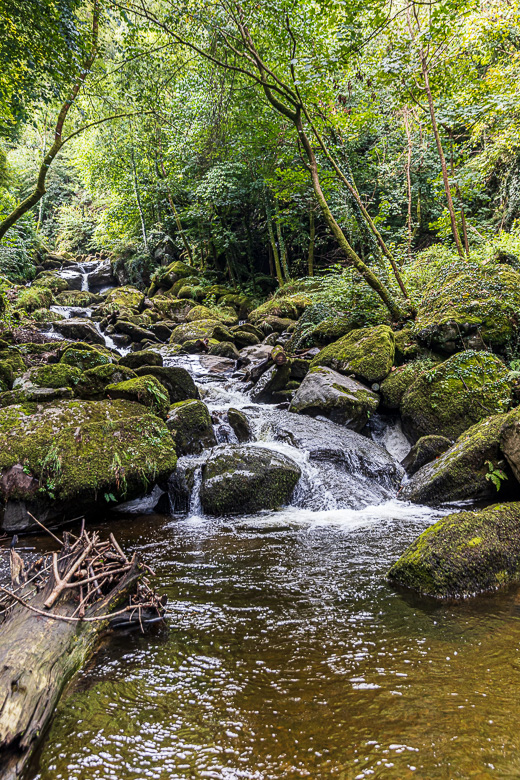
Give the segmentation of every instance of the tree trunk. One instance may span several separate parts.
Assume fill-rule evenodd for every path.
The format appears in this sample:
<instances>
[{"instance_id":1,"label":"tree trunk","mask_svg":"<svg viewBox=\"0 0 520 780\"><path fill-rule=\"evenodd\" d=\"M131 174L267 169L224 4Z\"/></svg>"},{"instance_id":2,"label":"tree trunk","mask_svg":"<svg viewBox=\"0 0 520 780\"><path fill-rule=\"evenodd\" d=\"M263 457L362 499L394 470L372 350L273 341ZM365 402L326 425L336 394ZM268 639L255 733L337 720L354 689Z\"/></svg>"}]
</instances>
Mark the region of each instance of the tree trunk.
<instances>
[{"instance_id":1,"label":"tree trunk","mask_svg":"<svg viewBox=\"0 0 520 780\"><path fill-rule=\"evenodd\" d=\"M274 261L276 273L276 277L280 286L283 286L283 279L278 250L273 230L271 212L267 194L265 197L265 203L267 223L268 233Z\"/></svg>"},{"instance_id":2,"label":"tree trunk","mask_svg":"<svg viewBox=\"0 0 520 780\"><path fill-rule=\"evenodd\" d=\"M449 181L446 161L438 128L432 94L429 79L429 73L425 53L421 50L421 64L423 76L428 102L432 128L436 143L440 160L443 180L450 217L452 232L459 256L464 259L466 256L461 241L457 225L455 211Z\"/></svg>"},{"instance_id":3,"label":"tree trunk","mask_svg":"<svg viewBox=\"0 0 520 780\"><path fill-rule=\"evenodd\" d=\"M141 229L146 252L149 251L145 220L139 191L136 167L133 147L132 146L131 155L133 182L134 191L141 224Z\"/></svg>"},{"instance_id":4,"label":"tree trunk","mask_svg":"<svg viewBox=\"0 0 520 780\"><path fill-rule=\"evenodd\" d=\"M283 236L280 222L279 218L279 214L277 212L276 219L276 231L278 240L278 244L280 248L280 252L281 266L286 280L290 280L290 275L287 256L287 251L285 242Z\"/></svg>"},{"instance_id":5,"label":"tree trunk","mask_svg":"<svg viewBox=\"0 0 520 780\"><path fill-rule=\"evenodd\" d=\"M412 239L413 235L412 226L412 197L411 174L412 148L412 144L408 114L405 108L404 115L404 122L407 141L407 151L406 166L405 170L406 174L407 194L407 203L408 207L407 212L407 251L410 262L412 258Z\"/></svg>"},{"instance_id":6,"label":"tree trunk","mask_svg":"<svg viewBox=\"0 0 520 780\"><path fill-rule=\"evenodd\" d=\"M311 201L309 213L309 244L307 266L308 264L308 276L313 277L314 275L314 259L315 237L315 225L314 210L312 201Z\"/></svg>"},{"instance_id":7,"label":"tree trunk","mask_svg":"<svg viewBox=\"0 0 520 780\"><path fill-rule=\"evenodd\" d=\"M68 98L61 107L55 127L54 140L40 167L36 185L32 193L13 210L0 224L0 241L6 233L21 217L37 204L46 192L45 181L50 166L64 144L63 133L63 128L69 111L86 79L89 74L97 53L99 16L99 0L94 0L92 28L92 48L84 63Z\"/></svg>"}]
</instances>

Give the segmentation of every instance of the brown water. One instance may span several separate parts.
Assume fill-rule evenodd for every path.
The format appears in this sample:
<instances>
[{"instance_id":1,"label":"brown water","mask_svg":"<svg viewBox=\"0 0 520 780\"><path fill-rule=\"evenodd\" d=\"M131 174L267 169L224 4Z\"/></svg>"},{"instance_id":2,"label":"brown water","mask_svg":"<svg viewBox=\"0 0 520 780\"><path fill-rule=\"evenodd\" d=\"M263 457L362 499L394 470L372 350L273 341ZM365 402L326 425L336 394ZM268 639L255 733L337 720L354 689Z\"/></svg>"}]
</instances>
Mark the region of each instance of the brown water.
<instances>
[{"instance_id":1,"label":"brown water","mask_svg":"<svg viewBox=\"0 0 520 780\"><path fill-rule=\"evenodd\" d=\"M369 512L335 512L318 516L295 510L244 520L175 519L157 516L118 520L114 532L128 548L138 549L157 572L158 588L169 595L168 628L151 635L123 634L104 646L62 700L32 778L43 780L165 780L176 778L234 780L383 778L387 779L520 778L520 624L515 590L447 606L397 593L385 585L384 573L412 539L435 518L430 512L392 502Z\"/></svg>"}]
</instances>

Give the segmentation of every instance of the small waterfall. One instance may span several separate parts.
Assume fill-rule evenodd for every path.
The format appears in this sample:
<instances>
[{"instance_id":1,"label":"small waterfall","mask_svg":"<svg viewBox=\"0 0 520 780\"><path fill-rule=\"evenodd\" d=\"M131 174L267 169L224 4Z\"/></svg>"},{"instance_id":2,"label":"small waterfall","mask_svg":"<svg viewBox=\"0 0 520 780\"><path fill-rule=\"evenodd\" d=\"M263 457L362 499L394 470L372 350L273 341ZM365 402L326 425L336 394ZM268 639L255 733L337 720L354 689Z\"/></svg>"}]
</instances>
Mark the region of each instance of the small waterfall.
<instances>
[{"instance_id":1,"label":"small waterfall","mask_svg":"<svg viewBox=\"0 0 520 780\"><path fill-rule=\"evenodd\" d=\"M87 273L83 271L82 276L81 291L89 291L89 286L88 273Z\"/></svg>"},{"instance_id":2,"label":"small waterfall","mask_svg":"<svg viewBox=\"0 0 520 780\"><path fill-rule=\"evenodd\" d=\"M191 517L195 516L198 517L202 516L203 512L201 503L200 494L202 482L202 467L200 464L195 470L193 477L193 485L190 498L189 507L189 516Z\"/></svg>"}]
</instances>

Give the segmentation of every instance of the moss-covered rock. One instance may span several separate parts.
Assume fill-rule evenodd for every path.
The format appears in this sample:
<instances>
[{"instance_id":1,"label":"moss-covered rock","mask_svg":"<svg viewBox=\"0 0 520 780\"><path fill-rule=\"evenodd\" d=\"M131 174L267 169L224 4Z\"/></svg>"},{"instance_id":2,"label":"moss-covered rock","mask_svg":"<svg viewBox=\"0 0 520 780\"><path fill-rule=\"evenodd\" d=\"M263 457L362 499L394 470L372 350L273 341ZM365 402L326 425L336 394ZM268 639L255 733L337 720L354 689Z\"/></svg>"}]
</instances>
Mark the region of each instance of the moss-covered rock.
<instances>
[{"instance_id":1,"label":"moss-covered rock","mask_svg":"<svg viewBox=\"0 0 520 780\"><path fill-rule=\"evenodd\" d=\"M71 387L61 387L57 388L39 387L28 384L22 388L13 390L0 394L0 408L16 405L26 405L32 403L40 404L62 399L72 399L75 393Z\"/></svg>"},{"instance_id":2,"label":"moss-covered rock","mask_svg":"<svg viewBox=\"0 0 520 780\"><path fill-rule=\"evenodd\" d=\"M520 581L520 502L494 505L478 511L468 511L444 517L418 537L388 572L390 582L411 588L424 594L436 597L461 597L492 590Z\"/></svg>"},{"instance_id":3,"label":"moss-covered rock","mask_svg":"<svg viewBox=\"0 0 520 780\"><path fill-rule=\"evenodd\" d=\"M505 345L517 329L518 312L520 308L520 274L506 265L494 264L482 265L461 261L441 269L424 292L423 300L419 306L416 321L416 332L419 339L433 348L452 353L462 348L479 348Z\"/></svg>"},{"instance_id":4,"label":"moss-covered rock","mask_svg":"<svg viewBox=\"0 0 520 780\"><path fill-rule=\"evenodd\" d=\"M290 298L280 297L276 297L265 302L255 309L249 315L248 320L253 324L260 323L268 317L273 316L281 318L289 319L293 321L298 319L299 311L295 302ZM308 305L311 305L312 301L308 299Z\"/></svg>"},{"instance_id":5,"label":"moss-covered rock","mask_svg":"<svg viewBox=\"0 0 520 780\"><path fill-rule=\"evenodd\" d=\"M291 402L290 411L305 414L312 416L322 415L337 423L344 424L354 430L362 430L371 415L376 411L379 404L379 396L360 383L342 375L328 368L317 367L310 370L296 392Z\"/></svg>"},{"instance_id":6,"label":"moss-covered rock","mask_svg":"<svg viewBox=\"0 0 520 780\"><path fill-rule=\"evenodd\" d=\"M24 530L32 524L26 509L45 521L49 517L71 518L97 502L106 504L105 494L111 494L119 500L132 498L147 490L155 481L165 479L176 467L175 445L164 423L142 406L126 401L87 402L74 400L41 405L13 406L0 410L0 492L3 503L3 525L6 530ZM25 484L13 487L8 478L10 470L18 464L23 467L28 478Z\"/></svg>"},{"instance_id":7,"label":"moss-covered rock","mask_svg":"<svg viewBox=\"0 0 520 780\"><path fill-rule=\"evenodd\" d=\"M185 321L188 314L196 305L193 301L182 299L173 298L166 295L156 295L153 299L153 303L154 309L158 311L163 318L179 323Z\"/></svg>"},{"instance_id":8,"label":"moss-covered rock","mask_svg":"<svg viewBox=\"0 0 520 780\"><path fill-rule=\"evenodd\" d=\"M135 370L144 366L163 366L163 359L160 353L150 350L140 350L134 353L130 353L120 358L119 363L124 366L128 367Z\"/></svg>"},{"instance_id":9,"label":"moss-covered rock","mask_svg":"<svg viewBox=\"0 0 520 780\"><path fill-rule=\"evenodd\" d=\"M110 363L111 359L107 354L88 345L72 345L64 351L60 359L60 363L76 367L82 371L85 371L92 368Z\"/></svg>"},{"instance_id":10,"label":"moss-covered rock","mask_svg":"<svg viewBox=\"0 0 520 780\"><path fill-rule=\"evenodd\" d=\"M223 445L223 447L213 451L212 456L202 468L201 502L204 512L211 515L242 514L252 513L266 509L277 509L288 502L301 474L299 466L289 458L265 448Z\"/></svg>"},{"instance_id":11,"label":"moss-covered rock","mask_svg":"<svg viewBox=\"0 0 520 780\"><path fill-rule=\"evenodd\" d=\"M55 388L68 387L74 388L81 377L81 370L75 366L59 363L39 366L32 368L21 377L16 380L14 384L14 389L24 389L28 385L39 387Z\"/></svg>"},{"instance_id":12,"label":"moss-covered rock","mask_svg":"<svg viewBox=\"0 0 520 780\"><path fill-rule=\"evenodd\" d=\"M68 289L68 284L65 279L49 272L45 272L33 282L33 286L40 287L47 287L55 295Z\"/></svg>"},{"instance_id":13,"label":"moss-covered rock","mask_svg":"<svg viewBox=\"0 0 520 780\"><path fill-rule=\"evenodd\" d=\"M518 482L520 482L520 407L518 407L508 415L507 420L501 431L500 444L502 450Z\"/></svg>"},{"instance_id":14,"label":"moss-covered rock","mask_svg":"<svg viewBox=\"0 0 520 780\"><path fill-rule=\"evenodd\" d=\"M401 413L404 429L414 441L425 435L436 434L455 439L467 428L490 415L507 411L511 401L512 391L507 369L497 356L485 352L469 350L458 354L422 373L405 393L401 403Z\"/></svg>"},{"instance_id":15,"label":"moss-covered rock","mask_svg":"<svg viewBox=\"0 0 520 780\"><path fill-rule=\"evenodd\" d=\"M376 327L357 329L352 331L342 338L321 350L311 363L311 368L320 366L327 367L344 374L353 374L359 379L369 383L378 382L385 378L390 372L394 362L395 350L395 341L393 331L386 325L374 326Z\"/></svg>"},{"instance_id":16,"label":"moss-covered rock","mask_svg":"<svg viewBox=\"0 0 520 780\"><path fill-rule=\"evenodd\" d=\"M238 360L240 356L238 351L236 347L232 342L226 341L222 341L211 347L209 351L209 354L232 359L234 360Z\"/></svg>"},{"instance_id":17,"label":"moss-covered rock","mask_svg":"<svg viewBox=\"0 0 520 780\"><path fill-rule=\"evenodd\" d=\"M14 376L24 372L26 367L24 360L22 356L22 352L20 348L7 346L0 349L0 362L10 367Z\"/></svg>"},{"instance_id":18,"label":"moss-covered rock","mask_svg":"<svg viewBox=\"0 0 520 780\"><path fill-rule=\"evenodd\" d=\"M46 287L33 286L29 288L25 288L20 291L14 305L16 309L22 309L29 313L42 308L48 309L55 301L52 291Z\"/></svg>"},{"instance_id":19,"label":"moss-covered rock","mask_svg":"<svg viewBox=\"0 0 520 780\"><path fill-rule=\"evenodd\" d=\"M118 319L114 326L113 332L126 335L130 338L132 342L139 343L145 341L150 341L154 342L156 338L153 332L146 328L123 319Z\"/></svg>"},{"instance_id":20,"label":"moss-covered rock","mask_svg":"<svg viewBox=\"0 0 520 780\"><path fill-rule=\"evenodd\" d=\"M497 491L489 477L489 463L493 464L493 468L503 468L502 453L500 447L500 438L502 429L509 419L509 415L496 415L487 418L464 432L448 450L435 460L420 468L412 478L403 487L399 497L417 503L436 505L457 501L487 499L496 496Z\"/></svg>"},{"instance_id":21,"label":"moss-covered rock","mask_svg":"<svg viewBox=\"0 0 520 780\"><path fill-rule=\"evenodd\" d=\"M260 343L259 337L253 333L241 329L233 331L233 340L239 350L245 347L255 345Z\"/></svg>"},{"instance_id":22,"label":"moss-covered rock","mask_svg":"<svg viewBox=\"0 0 520 780\"><path fill-rule=\"evenodd\" d=\"M98 332L93 324L89 319L83 318L71 318L54 323L54 328L66 338L94 344L105 345L104 337Z\"/></svg>"},{"instance_id":23,"label":"moss-covered rock","mask_svg":"<svg viewBox=\"0 0 520 780\"><path fill-rule=\"evenodd\" d=\"M168 395L163 385L154 377L150 375L146 375L109 385L105 389L105 393L108 398L115 399L121 399L135 402L150 408L155 415L165 418L170 404Z\"/></svg>"},{"instance_id":24,"label":"moss-covered rock","mask_svg":"<svg viewBox=\"0 0 520 780\"><path fill-rule=\"evenodd\" d=\"M211 308L202 305L198 305L191 308L186 317L186 322L194 322L198 320L209 320L213 319L226 325L234 325L239 321L234 310L228 307L222 308Z\"/></svg>"},{"instance_id":25,"label":"moss-covered rock","mask_svg":"<svg viewBox=\"0 0 520 780\"><path fill-rule=\"evenodd\" d=\"M181 401L200 398L199 392L193 379L187 370L178 366L142 366L135 369L138 376L153 376L159 381L168 392L170 403L176 403Z\"/></svg>"},{"instance_id":26,"label":"moss-covered rock","mask_svg":"<svg viewBox=\"0 0 520 780\"><path fill-rule=\"evenodd\" d=\"M199 400L185 400L173 404L169 410L166 422L168 428L172 434L178 455L199 454L206 448L216 446L217 442L215 436L209 411L205 404Z\"/></svg>"},{"instance_id":27,"label":"moss-covered rock","mask_svg":"<svg viewBox=\"0 0 520 780\"><path fill-rule=\"evenodd\" d=\"M203 342L201 339L188 339L181 344L175 345L179 348L179 352L183 354L196 354L205 353L209 351L219 343L215 338L205 338Z\"/></svg>"},{"instance_id":28,"label":"moss-covered rock","mask_svg":"<svg viewBox=\"0 0 520 780\"><path fill-rule=\"evenodd\" d=\"M38 309L31 313L31 319L35 322L42 324L49 324L65 319L64 315L58 312L47 309Z\"/></svg>"},{"instance_id":29,"label":"moss-covered rock","mask_svg":"<svg viewBox=\"0 0 520 780\"><path fill-rule=\"evenodd\" d=\"M152 296L159 288L170 289L178 280L186 278L193 277L194 273L194 268L180 261L175 261L166 267L158 269L155 273L153 277L151 286L147 295Z\"/></svg>"},{"instance_id":30,"label":"moss-covered rock","mask_svg":"<svg viewBox=\"0 0 520 780\"><path fill-rule=\"evenodd\" d=\"M251 440L253 437L251 426L247 417L242 411L230 407L227 412L227 419L229 424L241 444Z\"/></svg>"},{"instance_id":31,"label":"moss-covered rock","mask_svg":"<svg viewBox=\"0 0 520 780\"><path fill-rule=\"evenodd\" d=\"M170 343L174 343L183 344L188 341L193 341L206 338L215 338L219 341L227 340L232 342L232 333L221 324L212 319L198 320L194 322L181 324L176 327L172 333L170 339ZM214 337L215 330L223 338Z\"/></svg>"},{"instance_id":32,"label":"moss-covered rock","mask_svg":"<svg viewBox=\"0 0 520 780\"><path fill-rule=\"evenodd\" d=\"M382 405L388 409L395 410L399 409L404 394L420 375L431 368L435 365L434 361L430 359L414 361L392 370L390 374L381 383L380 390Z\"/></svg>"},{"instance_id":33,"label":"moss-covered rock","mask_svg":"<svg viewBox=\"0 0 520 780\"><path fill-rule=\"evenodd\" d=\"M401 462L408 475L412 476L423 466L431 462L448 450L452 445L452 441L445 437L436 435L428 435L420 438Z\"/></svg>"},{"instance_id":34,"label":"moss-covered rock","mask_svg":"<svg viewBox=\"0 0 520 780\"><path fill-rule=\"evenodd\" d=\"M261 320L258 321L258 325L266 335L273 333L283 333L288 332L291 327L295 325L295 320L287 318L278 317L273 315L270 315Z\"/></svg>"},{"instance_id":35,"label":"moss-covered rock","mask_svg":"<svg viewBox=\"0 0 520 780\"><path fill-rule=\"evenodd\" d=\"M81 398L90 399L102 399L105 395L105 389L108 385L121 383L136 377L137 375L133 370L117 363L105 363L107 364L96 365L85 370L80 376L75 388L75 395Z\"/></svg>"},{"instance_id":36,"label":"moss-covered rock","mask_svg":"<svg viewBox=\"0 0 520 780\"><path fill-rule=\"evenodd\" d=\"M140 312L143 308L145 297L144 293L133 287L129 286L124 286L115 288L109 292L105 299L106 304L110 304L120 308L129 309L133 311Z\"/></svg>"}]
</instances>

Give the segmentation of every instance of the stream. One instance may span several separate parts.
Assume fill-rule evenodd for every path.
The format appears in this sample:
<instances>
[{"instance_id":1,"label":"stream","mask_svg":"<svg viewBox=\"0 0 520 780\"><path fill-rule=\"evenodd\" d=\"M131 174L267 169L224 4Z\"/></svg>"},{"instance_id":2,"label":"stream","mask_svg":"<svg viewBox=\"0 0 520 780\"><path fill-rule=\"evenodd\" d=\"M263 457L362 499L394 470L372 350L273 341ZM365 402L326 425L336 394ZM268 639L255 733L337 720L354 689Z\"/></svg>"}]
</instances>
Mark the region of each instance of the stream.
<instances>
[{"instance_id":1,"label":"stream","mask_svg":"<svg viewBox=\"0 0 520 780\"><path fill-rule=\"evenodd\" d=\"M288 413L285 409L252 402L230 362L202 356L172 356L162 347L164 363L189 368L214 418L219 446L233 441L233 433L219 417L231 405L247 413L259 441L246 446L266 446L291 455L303 470L290 507L278 511L217 519L202 516L196 485L186 510L174 513L166 500L165 514L145 513L146 501L135 502L110 516L110 528L128 551L138 550L156 573L156 587L168 595L167 626L144 636L139 633L120 634L103 645L89 666L80 672L59 705L53 724L30 774L31 780L201 780L386 779L517 778L520 774L520 740L515 718L520 711L520 612L515 589L450 605L396 592L385 583L385 572L416 536L441 515L438 511L398 501L382 479L351 462L342 487L331 461L313 460L305 446L305 429L333 447L340 426ZM398 456L406 445L395 423L373 434Z\"/></svg>"}]
</instances>

